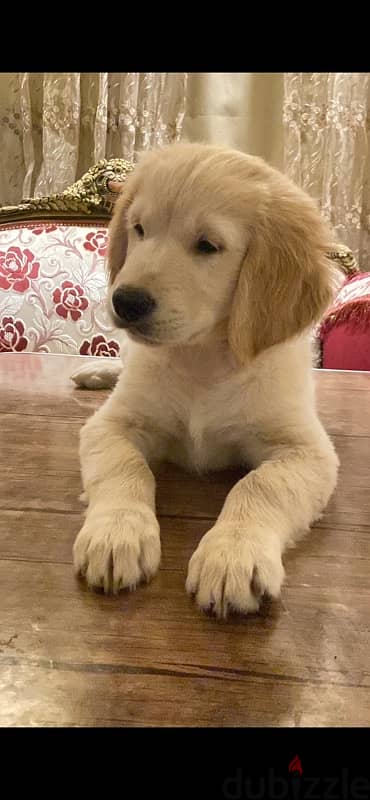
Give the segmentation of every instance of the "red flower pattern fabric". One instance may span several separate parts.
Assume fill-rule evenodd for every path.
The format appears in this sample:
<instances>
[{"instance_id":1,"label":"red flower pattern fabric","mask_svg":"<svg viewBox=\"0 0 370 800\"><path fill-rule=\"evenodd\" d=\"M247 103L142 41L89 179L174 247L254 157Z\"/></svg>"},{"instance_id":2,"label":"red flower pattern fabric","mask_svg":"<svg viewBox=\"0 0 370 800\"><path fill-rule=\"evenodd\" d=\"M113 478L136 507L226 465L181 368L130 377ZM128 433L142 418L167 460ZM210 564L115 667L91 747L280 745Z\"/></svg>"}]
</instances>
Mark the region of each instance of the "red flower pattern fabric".
<instances>
[{"instance_id":1,"label":"red flower pattern fabric","mask_svg":"<svg viewBox=\"0 0 370 800\"><path fill-rule=\"evenodd\" d=\"M0 251L0 289L7 291L12 290L16 292L22 293L26 291L30 288L30 281L38 278L40 266L39 262L35 261L35 256L28 248L22 249L18 246L13 246L4 251Z\"/></svg>"},{"instance_id":2,"label":"red flower pattern fabric","mask_svg":"<svg viewBox=\"0 0 370 800\"><path fill-rule=\"evenodd\" d=\"M0 224L0 353L28 351L37 352L118 357L120 346L120 332L116 334L106 306L107 280L104 259L107 247L107 232L103 225L77 221L67 223L59 222L32 221L25 223Z\"/></svg>"},{"instance_id":3,"label":"red flower pattern fabric","mask_svg":"<svg viewBox=\"0 0 370 800\"><path fill-rule=\"evenodd\" d=\"M41 223L33 228L32 229L32 233L36 235L40 235L45 232L45 233L49 233L58 230L58 226L55 224L43 223Z\"/></svg>"},{"instance_id":4,"label":"red flower pattern fabric","mask_svg":"<svg viewBox=\"0 0 370 800\"><path fill-rule=\"evenodd\" d=\"M53 300L56 305L56 313L60 316L66 319L69 313L74 322L82 316L82 312L88 307L88 301L84 294L82 287L69 281L64 281L61 286L61 288L56 288L53 293Z\"/></svg>"},{"instance_id":5,"label":"red flower pattern fabric","mask_svg":"<svg viewBox=\"0 0 370 800\"><path fill-rule=\"evenodd\" d=\"M82 344L79 351L81 355L99 356L108 357L119 357L119 343L114 340L107 341L103 335L98 335L93 337L92 341L85 340Z\"/></svg>"},{"instance_id":6,"label":"red flower pattern fabric","mask_svg":"<svg viewBox=\"0 0 370 800\"><path fill-rule=\"evenodd\" d=\"M8 317L3 317L0 323L0 352L20 352L26 349L28 342L27 338L24 335L24 324L20 319L15 320L10 316Z\"/></svg>"},{"instance_id":7,"label":"red flower pattern fabric","mask_svg":"<svg viewBox=\"0 0 370 800\"><path fill-rule=\"evenodd\" d=\"M83 247L90 252L97 252L101 256L105 256L107 248L107 232L104 230L97 230L99 231L87 233L86 240Z\"/></svg>"}]
</instances>

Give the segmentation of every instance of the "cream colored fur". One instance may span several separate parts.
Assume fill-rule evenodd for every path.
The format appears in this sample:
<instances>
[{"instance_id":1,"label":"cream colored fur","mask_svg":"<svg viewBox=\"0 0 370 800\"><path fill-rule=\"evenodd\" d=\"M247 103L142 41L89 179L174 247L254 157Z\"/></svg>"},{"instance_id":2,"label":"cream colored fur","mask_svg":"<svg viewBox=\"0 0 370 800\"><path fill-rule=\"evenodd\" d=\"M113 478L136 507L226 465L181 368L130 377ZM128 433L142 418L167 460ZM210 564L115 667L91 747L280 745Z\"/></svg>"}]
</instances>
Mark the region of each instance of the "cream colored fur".
<instances>
[{"instance_id":1,"label":"cream colored fur","mask_svg":"<svg viewBox=\"0 0 370 800\"><path fill-rule=\"evenodd\" d=\"M128 330L121 374L116 363L90 364L72 377L79 386L116 386L112 394L82 429L80 448L83 484L88 505L85 523L74 544L74 565L91 586L116 591L154 576L160 563L160 529L155 514L155 481L152 470L158 460L170 460L195 471L218 469L239 463L250 469L229 493L216 523L201 540L190 561L186 586L201 607L224 617L231 608L243 613L257 611L263 594L278 597L284 577L282 555L322 513L336 485L338 458L316 414L308 330L330 302L335 276L325 253L331 246L331 237L311 199L261 160L219 147L193 144L176 144L145 155L127 182L110 227L109 270L111 295L121 285L146 289L158 303L148 325ZM219 249L214 254L199 253L195 247L199 239L207 239ZM143 226L144 236L137 236L136 224Z\"/></svg>"}]
</instances>

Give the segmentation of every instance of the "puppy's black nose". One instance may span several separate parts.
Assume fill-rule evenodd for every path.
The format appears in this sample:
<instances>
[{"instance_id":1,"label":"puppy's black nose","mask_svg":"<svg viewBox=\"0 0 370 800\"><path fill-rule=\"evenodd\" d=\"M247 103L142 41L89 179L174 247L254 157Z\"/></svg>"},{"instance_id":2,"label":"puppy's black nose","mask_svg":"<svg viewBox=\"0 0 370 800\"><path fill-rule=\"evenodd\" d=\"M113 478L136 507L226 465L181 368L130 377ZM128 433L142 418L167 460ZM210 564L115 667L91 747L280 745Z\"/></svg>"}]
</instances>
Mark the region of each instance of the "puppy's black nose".
<instances>
[{"instance_id":1,"label":"puppy's black nose","mask_svg":"<svg viewBox=\"0 0 370 800\"><path fill-rule=\"evenodd\" d=\"M132 287L122 287L115 290L112 297L112 302L114 310L118 317L125 322L129 323L138 321L149 315L153 311L156 306L156 302L150 293L146 291Z\"/></svg>"}]
</instances>

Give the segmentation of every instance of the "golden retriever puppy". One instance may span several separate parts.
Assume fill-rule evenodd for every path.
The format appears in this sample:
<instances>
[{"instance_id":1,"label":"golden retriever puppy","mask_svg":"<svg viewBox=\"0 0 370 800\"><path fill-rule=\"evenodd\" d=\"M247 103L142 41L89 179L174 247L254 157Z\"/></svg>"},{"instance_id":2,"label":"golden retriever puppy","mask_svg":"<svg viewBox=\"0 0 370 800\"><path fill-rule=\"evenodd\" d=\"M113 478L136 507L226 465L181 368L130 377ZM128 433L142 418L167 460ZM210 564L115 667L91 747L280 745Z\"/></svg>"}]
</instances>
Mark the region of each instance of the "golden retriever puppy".
<instances>
[{"instance_id":1,"label":"golden retriever puppy","mask_svg":"<svg viewBox=\"0 0 370 800\"><path fill-rule=\"evenodd\" d=\"M336 272L326 254L332 247L331 236L310 197L260 159L217 146L179 143L145 154L125 186L111 221L108 258L110 307L115 324L126 332L127 346L120 375L116 363L88 366L73 377L77 385L110 386L119 378L113 393L82 429L80 449L83 485L88 506L85 522L74 544L74 565L91 586L115 592L153 577L160 563L160 534L155 512L155 481L151 467L161 458L199 472L245 463L247 473L231 490L216 522L202 539L189 563L186 587L202 609L211 609L221 617L229 611L256 612L263 595L278 597L284 578L282 555L323 512L336 484L338 461L334 448L316 415L309 335L310 328L330 303Z\"/></svg>"}]
</instances>

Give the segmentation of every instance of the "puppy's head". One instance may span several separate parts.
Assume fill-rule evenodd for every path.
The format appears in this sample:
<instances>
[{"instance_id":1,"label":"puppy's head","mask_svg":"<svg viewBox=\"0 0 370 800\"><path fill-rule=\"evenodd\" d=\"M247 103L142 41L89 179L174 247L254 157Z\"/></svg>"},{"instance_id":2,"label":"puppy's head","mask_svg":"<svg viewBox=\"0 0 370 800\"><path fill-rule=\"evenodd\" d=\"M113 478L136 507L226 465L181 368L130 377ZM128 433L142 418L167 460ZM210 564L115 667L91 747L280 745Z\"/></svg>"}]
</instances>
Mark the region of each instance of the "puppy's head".
<instances>
[{"instance_id":1,"label":"puppy's head","mask_svg":"<svg viewBox=\"0 0 370 800\"><path fill-rule=\"evenodd\" d=\"M230 345L239 362L243 364L263 350L299 333L318 319L331 300L333 269L326 253L331 247L330 235L311 199L282 175L259 159L219 147L195 144L175 144L144 155L127 183L116 207L110 227L108 258L111 309L115 324L126 329L132 338L150 344L176 345L200 341L220 325L227 331Z\"/></svg>"}]
</instances>

